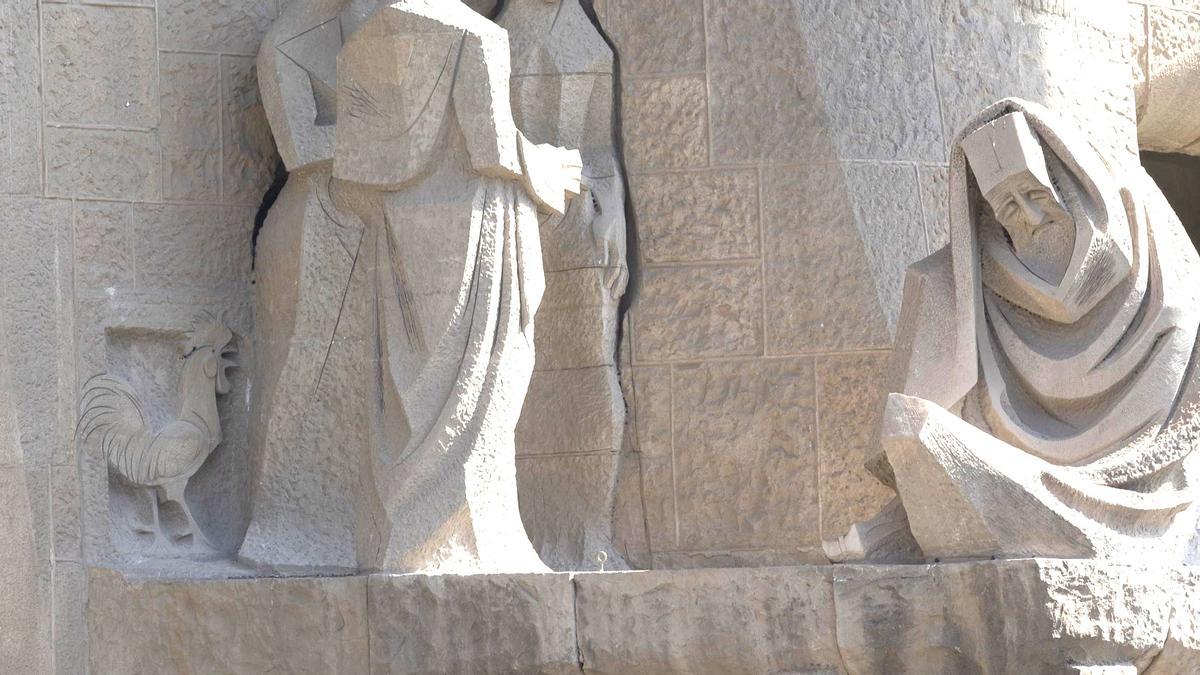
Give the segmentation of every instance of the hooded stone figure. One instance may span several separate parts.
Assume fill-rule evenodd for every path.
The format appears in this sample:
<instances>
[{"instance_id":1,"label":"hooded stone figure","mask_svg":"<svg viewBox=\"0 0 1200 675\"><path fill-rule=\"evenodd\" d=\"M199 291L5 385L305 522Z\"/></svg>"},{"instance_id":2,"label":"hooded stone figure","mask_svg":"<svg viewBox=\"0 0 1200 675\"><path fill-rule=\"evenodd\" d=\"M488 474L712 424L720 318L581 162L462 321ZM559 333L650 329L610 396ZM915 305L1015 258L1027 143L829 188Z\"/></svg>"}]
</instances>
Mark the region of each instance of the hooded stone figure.
<instances>
[{"instance_id":1,"label":"hooded stone figure","mask_svg":"<svg viewBox=\"0 0 1200 675\"><path fill-rule=\"evenodd\" d=\"M954 144L950 167L951 243L909 269L895 348L891 388L884 412L880 453L867 463L870 471L899 495L878 517L825 544L832 560L1006 556L1180 558L1195 528L1193 446L1199 431L1195 356L1200 309L1197 299L1200 260L1171 207L1144 171L1113 166L1066 124L1036 104L1009 98L986 109L969 122Z\"/></svg>"}]
</instances>

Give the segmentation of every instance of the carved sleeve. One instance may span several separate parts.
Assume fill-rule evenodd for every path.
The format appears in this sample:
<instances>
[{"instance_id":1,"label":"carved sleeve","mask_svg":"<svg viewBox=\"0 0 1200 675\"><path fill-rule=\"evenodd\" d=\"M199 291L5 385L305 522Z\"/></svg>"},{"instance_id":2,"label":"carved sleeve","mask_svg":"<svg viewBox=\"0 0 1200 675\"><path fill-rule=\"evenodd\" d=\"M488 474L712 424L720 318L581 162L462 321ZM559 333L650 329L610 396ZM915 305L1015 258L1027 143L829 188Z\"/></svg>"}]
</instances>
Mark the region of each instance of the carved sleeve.
<instances>
[{"instance_id":1,"label":"carved sleeve","mask_svg":"<svg viewBox=\"0 0 1200 675\"><path fill-rule=\"evenodd\" d=\"M509 81L511 68L507 35L501 30L481 32L466 30L458 62L452 100L465 138L473 169L485 175L512 179L522 173L519 149L519 133L516 127L511 109Z\"/></svg>"}]
</instances>

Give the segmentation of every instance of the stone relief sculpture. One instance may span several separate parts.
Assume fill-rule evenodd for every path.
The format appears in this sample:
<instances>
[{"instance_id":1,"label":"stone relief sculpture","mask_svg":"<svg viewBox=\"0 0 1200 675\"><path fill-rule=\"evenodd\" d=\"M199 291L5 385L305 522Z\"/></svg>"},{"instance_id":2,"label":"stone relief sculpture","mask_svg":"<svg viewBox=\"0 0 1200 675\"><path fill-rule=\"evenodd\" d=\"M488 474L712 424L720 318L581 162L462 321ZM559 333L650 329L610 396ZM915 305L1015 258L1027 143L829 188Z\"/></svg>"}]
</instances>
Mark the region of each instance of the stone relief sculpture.
<instances>
[{"instance_id":1,"label":"stone relief sculpture","mask_svg":"<svg viewBox=\"0 0 1200 675\"><path fill-rule=\"evenodd\" d=\"M979 113L954 142L950 168L951 245L909 268L896 347L893 389L884 411L880 454L868 467L899 496L880 516L825 546L831 560L894 559L917 552L933 559L1002 556L1095 557L1179 561L1196 527L1193 448L1198 428L1196 354L1200 260L1170 206L1143 170L1112 165L1066 124L1035 104L1008 98Z\"/></svg>"},{"instance_id":2,"label":"stone relief sculpture","mask_svg":"<svg viewBox=\"0 0 1200 675\"><path fill-rule=\"evenodd\" d=\"M262 567L472 568L541 569L517 513L513 433L533 365L532 324L543 286L537 210L564 212L567 195L579 192L581 165L578 153L530 142L517 129L510 107L508 45L504 31L460 2L315 1L290 5L268 34L259 57L264 102L291 175L264 228L259 251L259 353L263 354L256 419L260 471L252 521L240 557Z\"/></svg>"},{"instance_id":3,"label":"stone relief sculpture","mask_svg":"<svg viewBox=\"0 0 1200 675\"><path fill-rule=\"evenodd\" d=\"M619 559L611 544L614 499L625 413L615 361L619 303L628 277L626 252L625 189L614 136L614 54L578 0L509 0L495 21L510 34L513 112L518 126L532 141L580 149L584 173L583 194L569 204L566 214L542 219L540 236L550 305L541 309L535 343L538 356L530 396L518 429L518 452L536 456L519 468L524 520L543 559L555 569L577 569L595 565L598 553L620 567ZM564 490L554 477L573 474L571 485L580 488ZM563 424L564 419L588 420L583 429Z\"/></svg>"},{"instance_id":4,"label":"stone relief sculpture","mask_svg":"<svg viewBox=\"0 0 1200 675\"><path fill-rule=\"evenodd\" d=\"M151 522L134 525L137 532L152 536L157 550L171 550L173 544L186 544L190 550L204 552L211 549L188 504L184 493L190 479L222 441L222 430L217 408L217 396L229 393L230 387L225 371L237 365L226 357L236 352L233 333L222 323L213 318L198 322L183 345L183 368L179 383L180 408L175 418L157 430L152 429L141 402L128 383L106 374L94 376L84 386L80 401L77 434L79 442L98 441L108 462L111 476L144 490L149 497ZM174 527L165 516L164 508L178 511L184 522Z\"/></svg>"}]
</instances>

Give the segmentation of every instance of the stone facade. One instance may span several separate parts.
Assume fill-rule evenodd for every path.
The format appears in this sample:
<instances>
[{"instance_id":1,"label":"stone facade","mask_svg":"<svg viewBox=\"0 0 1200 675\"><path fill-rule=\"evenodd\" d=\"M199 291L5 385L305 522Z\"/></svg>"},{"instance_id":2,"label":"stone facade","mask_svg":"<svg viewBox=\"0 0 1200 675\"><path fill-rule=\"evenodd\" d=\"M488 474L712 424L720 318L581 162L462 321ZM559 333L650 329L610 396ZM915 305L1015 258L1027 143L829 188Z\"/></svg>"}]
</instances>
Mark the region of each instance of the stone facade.
<instances>
[{"instance_id":1,"label":"stone facade","mask_svg":"<svg viewBox=\"0 0 1200 675\"><path fill-rule=\"evenodd\" d=\"M905 268L948 242L948 149L954 134L975 111L1004 96L1022 96L1073 117L1119 161L1135 162L1138 150L1200 154L1200 117L1193 102L1200 88L1199 4L1187 1L959 0L593 0L588 3L618 57L618 129L629 190L631 272L618 357L628 418L613 519L618 552L634 567L656 569L825 563L820 543L880 509L891 496L861 466L877 448L886 367L899 318ZM0 659L29 671L85 672L94 618L114 601L111 579L91 566L137 567L138 542L113 533L125 504L111 497L105 461L74 442L78 396L87 377L106 370L131 380L157 423L177 408L178 342L200 310L220 315L242 342L231 393L220 401L225 440L194 478L195 516L223 552L236 551L250 522L252 486L259 476L250 447L255 221L279 162L255 81L255 57L264 33L288 0L13 1L0 7L0 188L2 349L17 442L0 446L3 511L18 514L4 574L18 590L25 619L0 602L0 624L25 640L3 642ZM581 511L599 507L597 479L611 471L612 433L587 452L519 452L519 478L554 497L522 508L544 518L578 495ZM394 590L404 581L350 580L330 591L307 587L291 607L314 601L341 614L312 617L292 635L356 645L362 631L330 639L325 622L364 622L367 583ZM555 583L513 583L546 602L514 612L554 624L568 594ZM313 654L315 670L364 671L356 646ZM830 663L828 639L815 655L755 656L747 669ZM627 663L633 657L596 642L585 648L585 663ZM120 672L111 655L92 654L92 673ZM154 611L173 615L188 599L159 596ZM395 617L425 611L413 597L397 597ZM535 654L560 668L561 645L544 643ZM219 566L180 568L194 577L232 574ZM685 654L666 654L651 662L686 668ZM217 601L216 627L238 612ZM149 650L171 643L169 637L148 636ZM421 589L442 598L460 590ZM772 599L764 612L793 605Z\"/></svg>"}]
</instances>

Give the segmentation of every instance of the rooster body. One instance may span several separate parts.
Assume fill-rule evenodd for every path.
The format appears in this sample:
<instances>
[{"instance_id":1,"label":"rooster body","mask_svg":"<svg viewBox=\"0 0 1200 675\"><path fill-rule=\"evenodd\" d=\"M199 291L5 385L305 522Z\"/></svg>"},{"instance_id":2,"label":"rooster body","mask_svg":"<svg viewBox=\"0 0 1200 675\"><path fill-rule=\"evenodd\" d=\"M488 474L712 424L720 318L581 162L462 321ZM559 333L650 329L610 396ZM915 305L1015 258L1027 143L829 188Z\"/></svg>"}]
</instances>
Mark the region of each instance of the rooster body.
<instances>
[{"instance_id":1,"label":"rooster body","mask_svg":"<svg viewBox=\"0 0 1200 675\"><path fill-rule=\"evenodd\" d=\"M230 388L224 371L235 364L224 357L234 351L231 347L233 335L223 324L212 322L192 332L185 346L184 365L179 387L181 405L177 417L154 432L150 429L142 405L128 384L107 374L97 375L84 384L77 435L82 443L97 435L110 468L132 484L150 490L155 538L162 536L163 530L159 517L159 504L174 502L180 505L190 528L175 539L191 538L193 546L204 538L192 515L183 496L187 483L223 439L216 401L217 396L228 393Z\"/></svg>"}]
</instances>

